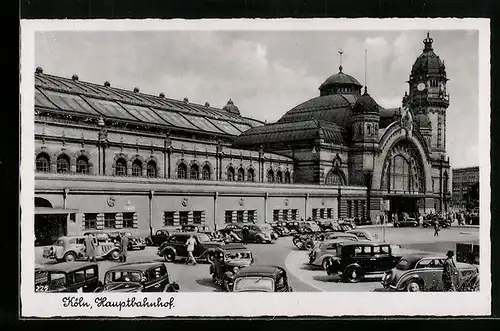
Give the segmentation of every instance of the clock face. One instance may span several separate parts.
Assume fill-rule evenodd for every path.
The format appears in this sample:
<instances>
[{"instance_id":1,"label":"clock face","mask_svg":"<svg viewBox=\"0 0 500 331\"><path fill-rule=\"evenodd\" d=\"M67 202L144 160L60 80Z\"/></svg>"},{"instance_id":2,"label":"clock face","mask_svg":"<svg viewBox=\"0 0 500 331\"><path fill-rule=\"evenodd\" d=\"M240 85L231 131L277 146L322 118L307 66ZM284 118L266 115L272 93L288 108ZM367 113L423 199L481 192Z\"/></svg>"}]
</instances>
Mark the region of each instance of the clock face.
<instances>
[{"instance_id":1,"label":"clock face","mask_svg":"<svg viewBox=\"0 0 500 331\"><path fill-rule=\"evenodd\" d=\"M425 83L422 82L417 85L417 90L419 91L423 91L425 88Z\"/></svg>"}]
</instances>

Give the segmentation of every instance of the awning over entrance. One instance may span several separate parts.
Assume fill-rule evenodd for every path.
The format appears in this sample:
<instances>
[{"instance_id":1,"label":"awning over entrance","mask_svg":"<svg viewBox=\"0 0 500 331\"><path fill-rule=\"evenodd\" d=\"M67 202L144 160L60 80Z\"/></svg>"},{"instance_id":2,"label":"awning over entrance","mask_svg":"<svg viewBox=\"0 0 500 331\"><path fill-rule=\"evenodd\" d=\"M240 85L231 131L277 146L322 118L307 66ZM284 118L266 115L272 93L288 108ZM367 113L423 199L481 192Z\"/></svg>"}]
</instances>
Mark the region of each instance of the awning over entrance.
<instances>
[{"instance_id":1,"label":"awning over entrance","mask_svg":"<svg viewBox=\"0 0 500 331\"><path fill-rule=\"evenodd\" d=\"M77 213L78 211L78 209L66 209L60 208L40 207L35 207L35 215L45 215L64 214Z\"/></svg>"}]
</instances>

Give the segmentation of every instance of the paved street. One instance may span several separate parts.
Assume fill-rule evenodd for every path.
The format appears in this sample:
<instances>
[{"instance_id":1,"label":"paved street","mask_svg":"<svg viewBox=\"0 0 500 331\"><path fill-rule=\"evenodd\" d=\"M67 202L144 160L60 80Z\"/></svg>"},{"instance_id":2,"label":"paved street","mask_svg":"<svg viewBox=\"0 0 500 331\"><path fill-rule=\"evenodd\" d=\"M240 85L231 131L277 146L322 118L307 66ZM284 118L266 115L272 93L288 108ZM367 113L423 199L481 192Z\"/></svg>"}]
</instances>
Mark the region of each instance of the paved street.
<instances>
[{"instance_id":1,"label":"paved street","mask_svg":"<svg viewBox=\"0 0 500 331\"><path fill-rule=\"evenodd\" d=\"M380 284L378 279L365 281L355 284L340 283L337 276L327 276L324 270L311 269L306 263L308 259L306 251L298 251L292 243L291 237L279 238L274 244L249 244L248 247L252 249L256 264L272 264L285 267L289 275L289 281L294 290L300 292L304 291L355 292L380 290ZM386 242L402 245L403 249L429 251L444 256L445 252L450 249L455 250L455 242L477 243L479 236L479 228L452 228L442 230L439 236L433 236L433 229L411 228L395 228L389 227L385 229ZM172 279L180 284L181 291L192 292L208 292L221 291L212 282L209 273L209 264L201 263L195 266L188 266L179 262L166 264ZM143 251L133 251L129 252L128 262L149 261L164 261L156 255L157 247L148 247ZM100 279L103 279L104 273L111 267L119 263L105 260L99 261L100 273ZM36 249L36 264L48 264L55 261L42 259L41 248ZM377 235L381 241L384 237L384 228L367 228Z\"/></svg>"}]
</instances>

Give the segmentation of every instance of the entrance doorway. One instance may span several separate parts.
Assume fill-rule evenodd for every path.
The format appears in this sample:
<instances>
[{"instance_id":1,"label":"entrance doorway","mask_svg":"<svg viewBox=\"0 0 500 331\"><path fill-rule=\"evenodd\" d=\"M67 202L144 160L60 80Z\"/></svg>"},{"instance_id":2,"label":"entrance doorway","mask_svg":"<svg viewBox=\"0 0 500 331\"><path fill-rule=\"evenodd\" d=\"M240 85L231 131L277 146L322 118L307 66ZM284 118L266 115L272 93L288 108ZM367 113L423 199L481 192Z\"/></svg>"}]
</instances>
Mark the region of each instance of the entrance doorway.
<instances>
[{"instance_id":1,"label":"entrance doorway","mask_svg":"<svg viewBox=\"0 0 500 331\"><path fill-rule=\"evenodd\" d=\"M58 238L67 234L67 214L35 214L35 236L36 238L35 242L35 246L43 246L53 244Z\"/></svg>"},{"instance_id":2,"label":"entrance doorway","mask_svg":"<svg viewBox=\"0 0 500 331\"><path fill-rule=\"evenodd\" d=\"M389 219L393 219L393 215L397 215L397 219L400 220L405 216L412 218L416 218L419 212L418 203L419 198L413 197L389 197L390 202Z\"/></svg>"}]
</instances>

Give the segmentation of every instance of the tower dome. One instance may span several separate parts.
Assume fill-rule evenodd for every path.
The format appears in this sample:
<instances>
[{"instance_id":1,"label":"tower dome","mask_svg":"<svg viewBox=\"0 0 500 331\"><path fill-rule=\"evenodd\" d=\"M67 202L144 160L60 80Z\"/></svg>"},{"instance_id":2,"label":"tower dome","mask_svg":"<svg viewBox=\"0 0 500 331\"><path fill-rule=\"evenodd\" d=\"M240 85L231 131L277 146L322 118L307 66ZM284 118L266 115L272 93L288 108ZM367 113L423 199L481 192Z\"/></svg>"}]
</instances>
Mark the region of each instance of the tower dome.
<instances>
[{"instance_id":1,"label":"tower dome","mask_svg":"<svg viewBox=\"0 0 500 331\"><path fill-rule=\"evenodd\" d=\"M240 115L240 112L237 106L235 106L233 101L230 98L225 107L224 105L223 110L231 113Z\"/></svg>"},{"instance_id":2,"label":"tower dome","mask_svg":"<svg viewBox=\"0 0 500 331\"><path fill-rule=\"evenodd\" d=\"M379 113L379 106L375 100L368 94L367 89L365 86L364 94L360 97L358 98L353 107L353 114L370 113Z\"/></svg>"},{"instance_id":3,"label":"tower dome","mask_svg":"<svg viewBox=\"0 0 500 331\"><path fill-rule=\"evenodd\" d=\"M339 65L339 72L329 77L324 81L319 88L321 96L338 93L358 93L359 95L362 86L355 78L349 75L344 73L342 65Z\"/></svg>"},{"instance_id":4,"label":"tower dome","mask_svg":"<svg viewBox=\"0 0 500 331\"><path fill-rule=\"evenodd\" d=\"M434 53L433 49L432 44L434 40L431 38L429 33L427 33L427 37L423 41L424 45L424 49L422 53L416 60L412 67L411 76L415 77L430 74L437 74L441 75L446 76L446 72L444 62Z\"/></svg>"}]
</instances>

